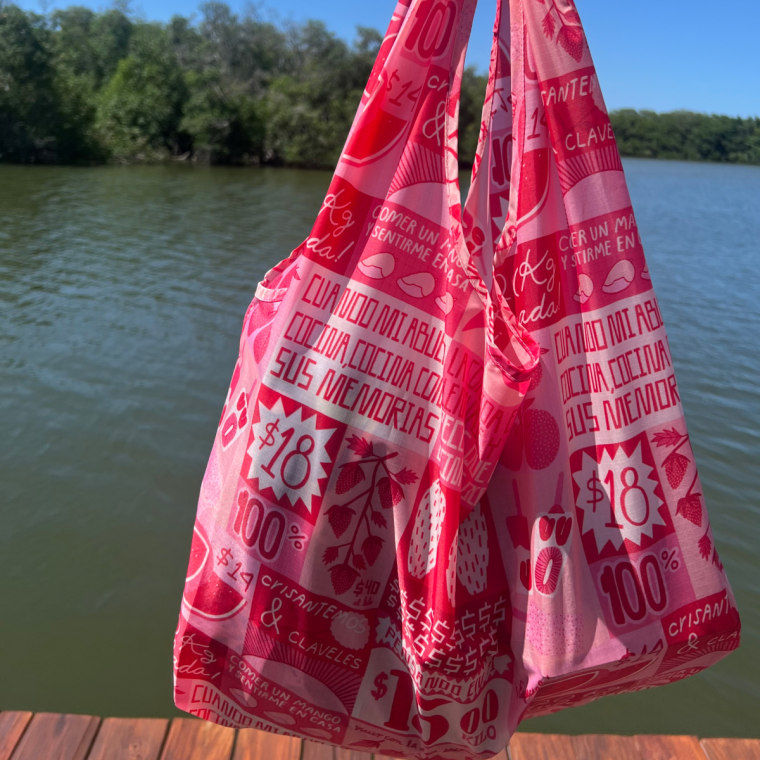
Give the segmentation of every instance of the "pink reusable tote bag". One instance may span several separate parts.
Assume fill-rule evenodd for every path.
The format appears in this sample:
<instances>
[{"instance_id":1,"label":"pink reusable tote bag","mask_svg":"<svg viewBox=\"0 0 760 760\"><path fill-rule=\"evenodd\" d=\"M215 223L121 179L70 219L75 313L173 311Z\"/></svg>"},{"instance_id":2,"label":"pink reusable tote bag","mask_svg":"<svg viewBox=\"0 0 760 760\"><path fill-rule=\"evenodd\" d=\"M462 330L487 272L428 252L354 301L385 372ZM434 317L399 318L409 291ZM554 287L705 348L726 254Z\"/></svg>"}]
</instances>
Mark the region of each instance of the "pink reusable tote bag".
<instances>
[{"instance_id":1,"label":"pink reusable tote bag","mask_svg":"<svg viewBox=\"0 0 760 760\"><path fill-rule=\"evenodd\" d=\"M669 683L703 670L739 645L739 620L734 600L713 542L660 312L644 257L614 137L577 12L570 0L504 0L500 6L478 157L464 215L466 236L474 264L487 285L493 279L522 325L540 347L541 357L481 508L499 528L500 549L511 588L513 670L508 723L511 732L522 718L548 713L607 695Z\"/></svg>"},{"instance_id":2,"label":"pink reusable tote bag","mask_svg":"<svg viewBox=\"0 0 760 760\"><path fill-rule=\"evenodd\" d=\"M405 756L493 755L506 741L504 718L511 689L510 612L506 573L498 558L497 530L479 506L538 359L537 347L516 321L496 283L485 284L471 264L462 233L456 142L459 87L475 0L407 0L398 4L351 132L311 234L303 244L264 278L244 319L239 356L201 491L175 649L175 702L181 709L219 723L295 734L348 747Z\"/></svg>"},{"instance_id":3,"label":"pink reusable tote bag","mask_svg":"<svg viewBox=\"0 0 760 760\"><path fill-rule=\"evenodd\" d=\"M555 0L512 0L499 6L480 145L462 228L457 180L456 118L462 62L475 0L415 0L399 3L323 206L308 240L264 278L245 317L240 353L202 487L175 649L175 700L183 710L225 725L280 731L379 754L426 758L488 757L502 749L520 719L609 693L674 680L709 664L738 644L738 617L709 535L659 315L642 257L619 160L574 7ZM643 414L628 412L640 396ZM651 361L648 374L633 363Z\"/></svg>"}]
</instances>

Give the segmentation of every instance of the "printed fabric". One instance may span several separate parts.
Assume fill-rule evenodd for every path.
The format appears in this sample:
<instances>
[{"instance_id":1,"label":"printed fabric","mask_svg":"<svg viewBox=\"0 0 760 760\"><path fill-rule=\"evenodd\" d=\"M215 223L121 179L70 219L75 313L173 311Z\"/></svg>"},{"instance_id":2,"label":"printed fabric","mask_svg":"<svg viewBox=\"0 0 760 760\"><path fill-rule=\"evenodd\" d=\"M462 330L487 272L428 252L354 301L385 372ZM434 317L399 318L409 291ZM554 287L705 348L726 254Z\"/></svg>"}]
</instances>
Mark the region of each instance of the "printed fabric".
<instances>
[{"instance_id":1,"label":"printed fabric","mask_svg":"<svg viewBox=\"0 0 760 760\"><path fill-rule=\"evenodd\" d=\"M616 145L577 12L570 0L503 0L498 6L480 138L467 200L460 203L456 138L459 90L475 0L401 0L396 8L330 186L308 239L263 279L244 318L238 357L201 489L174 653L175 702L183 711L221 724L285 733L373 753L420 758L489 757L503 749L520 720L615 693L671 682L707 667L739 645L739 616L712 539L660 312L645 261Z\"/></svg>"}]
</instances>

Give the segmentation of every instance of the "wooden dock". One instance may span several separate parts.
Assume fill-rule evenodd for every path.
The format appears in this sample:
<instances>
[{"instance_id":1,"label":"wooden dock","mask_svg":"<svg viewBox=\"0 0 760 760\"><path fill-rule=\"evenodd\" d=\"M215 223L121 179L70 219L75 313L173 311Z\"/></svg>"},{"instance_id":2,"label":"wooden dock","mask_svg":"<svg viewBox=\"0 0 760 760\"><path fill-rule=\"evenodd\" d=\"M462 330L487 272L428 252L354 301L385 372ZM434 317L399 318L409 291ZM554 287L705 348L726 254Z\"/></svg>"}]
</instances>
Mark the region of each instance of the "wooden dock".
<instances>
[{"instance_id":1,"label":"wooden dock","mask_svg":"<svg viewBox=\"0 0 760 760\"><path fill-rule=\"evenodd\" d=\"M334 749L328 746L252 730L237 731L190 718L151 719L99 718L94 716L0 711L0 760L365 760L375 760L367 754ZM528 733L517 733L508 748L497 756L499 760L760 760L760 739L699 738L692 736L642 735L635 736L589 735L574 736Z\"/></svg>"}]
</instances>

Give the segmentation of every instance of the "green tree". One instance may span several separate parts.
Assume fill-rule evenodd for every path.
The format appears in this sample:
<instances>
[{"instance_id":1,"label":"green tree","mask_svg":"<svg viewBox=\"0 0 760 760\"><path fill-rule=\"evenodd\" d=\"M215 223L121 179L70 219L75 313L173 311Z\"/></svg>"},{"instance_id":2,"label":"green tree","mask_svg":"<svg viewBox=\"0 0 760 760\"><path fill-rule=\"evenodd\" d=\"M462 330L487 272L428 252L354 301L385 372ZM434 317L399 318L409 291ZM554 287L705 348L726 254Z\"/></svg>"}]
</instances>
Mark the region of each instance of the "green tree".
<instances>
[{"instance_id":1,"label":"green tree","mask_svg":"<svg viewBox=\"0 0 760 760\"><path fill-rule=\"evenodd\" d=\"M366 51L375 42L371 35L360 30L360 42L366 46L356 57L346 44L330 33L322 22L311 21L302 26L291 29L292 72L276 78L268 88L266 99L267 134L265 147L268 160L275 163L284 163L308 167L328 167L335 164L348 132L371 68Z\"/></svg>"},{"instance_id":2,"label":"green tree","mask_svg":"<svg viewBox=\"0 0 760 760\"><path fill-rule=\"evenodd\" d=\"M107 83L114 74L120 61L127 56L134 28L134 24L122 10L114 8L95 16L92 27L92 46L96 60L97 72L96 88L100 89Z\"/></svg>"},{"instance_id":3,"label":"green tree","mask_svg":"<svg viewBox=\"0 0 760 760\"><path fill-rule=\"evenodd\" d=\"M95 134L96 92L100 84L102 68L95 43L97 38L94 32L97 16L92 10L79 6L74 6L64 10L57 10L51 15L50 26L52 31L51 48L55 73L55 87L58 110L56 133L57 158L60 162L73 163L102 160L104 152Z\"/></svg>"},{"instance_id":4,"label":"green tree","mask_svg":"<svg viewBox=\"0 0 760 760\"><path fill-rule=\"evenodd\" d=\"M188 136L196 159L213 164L240 164L259 163L263 160L265 127L262 102L234 85L223 86L218 75L211 73L192 76L188 79L188 88L191 94L185 105L180 127Z\"/></svg>"},{"instance_id":5,"label":"green tree","mask_svg":"<svg viewBox=\"0 0 760 760\"><path fill-rule=\"evenodd\" d=\"M0 160L24 163L53 160L55 156L55 131L57 107L50 43L50 32L43 17L36 14L26 13L14 6L0 6Z\"/></svg>"},{"instance_id":6,"label":"green tree","mask_svg":"<svg viewBox=\"0 0 760 760\"><path fill-rule=\"evenodd\" d=\"M463 73L460 100L459 123L459 161L462 166L471 166L476 153L481 123L483 104L487 81L487 77L478 75L474 67L467 67Z\"/></svg>"},{"instance_id":7,"label":"green tree","mask_svg":"<svg viewBox=\"0 0 760 760\"><path fill-rule=\"evenodd\" d=\"M184 138L179 129L186 95L185 82L165 29L159 25L142 23L135 26L130 40L129 54L119 61L115 72L100 95L97 116L98 132L111 155L118 160L159 160L167 158L186 147Z\"/></svg>"}]
</instances>

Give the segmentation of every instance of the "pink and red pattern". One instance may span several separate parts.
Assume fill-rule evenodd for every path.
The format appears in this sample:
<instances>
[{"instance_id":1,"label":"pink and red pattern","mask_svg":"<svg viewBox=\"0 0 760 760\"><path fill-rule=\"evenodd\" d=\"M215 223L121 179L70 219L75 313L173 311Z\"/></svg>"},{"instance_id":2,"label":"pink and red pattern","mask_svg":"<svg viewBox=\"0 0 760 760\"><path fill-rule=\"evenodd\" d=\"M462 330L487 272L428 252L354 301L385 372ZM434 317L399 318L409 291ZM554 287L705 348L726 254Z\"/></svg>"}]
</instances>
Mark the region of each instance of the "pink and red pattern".
<instances>
[{"instance_id":1,"label":"pink and red pattern","mask_svg":"<svg viewBox=\"0 0 760 760\"><path fill-rule=\"evenodd\" d=\"M463 59L476 0L400 0L311 236L264 278L244 319L239 356L203 483L175 647L175 701L182 710L219 723L285 733L377 753L423 758L487 757L501 750L521 719L620 692L670 682L708 666L739 645L739 617L712 539L659 310L644 259L615 141L577 13L570 0L502 0L497 11L489 81L471 187L462 210L457 175L457 114Z\"/></svg>"}]
</instances>

